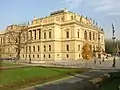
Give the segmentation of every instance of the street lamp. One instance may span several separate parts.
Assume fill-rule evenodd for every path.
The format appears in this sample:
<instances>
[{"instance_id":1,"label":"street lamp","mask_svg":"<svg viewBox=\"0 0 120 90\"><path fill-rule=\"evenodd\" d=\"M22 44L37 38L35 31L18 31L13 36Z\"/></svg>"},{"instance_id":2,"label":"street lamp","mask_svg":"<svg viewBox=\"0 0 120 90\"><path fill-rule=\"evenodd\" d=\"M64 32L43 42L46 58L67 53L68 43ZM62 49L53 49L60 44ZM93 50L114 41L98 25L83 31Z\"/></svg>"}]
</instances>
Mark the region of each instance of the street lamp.
<instances>
[{"instance_id":1,"label":"street lamp","mask_svg":"<svg viewBox=\"0 0 120 90\"><path fill-rule=\"evenodd\" d=\"M113 33L112 31L113 38L112 36L113 44L113 49L114 47L113 51L114 49L113 54L114 55L115 55L115 41L116 37L115 36L115 31L113 23L112 25L112 29ZM114 57L115 57L116 56L114 56Z\"/></svg>"}]
</instances>

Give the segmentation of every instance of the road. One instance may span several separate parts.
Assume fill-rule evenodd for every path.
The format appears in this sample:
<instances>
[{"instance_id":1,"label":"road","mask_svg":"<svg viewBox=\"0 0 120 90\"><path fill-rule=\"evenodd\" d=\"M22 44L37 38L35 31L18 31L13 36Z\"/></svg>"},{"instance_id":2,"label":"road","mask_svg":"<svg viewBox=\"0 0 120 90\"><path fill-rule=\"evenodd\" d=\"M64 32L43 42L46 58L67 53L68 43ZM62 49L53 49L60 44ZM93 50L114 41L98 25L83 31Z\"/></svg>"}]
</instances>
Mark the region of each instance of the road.
<instances>
[{"instance_id":1,"label":"road","mask_svg":"<svg viewBox=\"0 0 120 90\"><path fill-rule=\"evenodd\" d=\"M20 90L84 90L82 89L86 90L95 90L93 89L94 88L90 89L90 86L88 89L88 85L90 85L90 83L88 83L88 81L94 78L102 76L105 74L107 74L109 72L115 72L119 70L111 69L113 70L109 69L105 69L103 70L92 70L88 72L81 74L71 75L71 77L66 78L54 81L53 81L46 83L30 87L23 89Z\"/></svg>"},{"instance_id":2,"label":"road","mask_svg":"<svg viewBox=\"0 0 120 90\"><path fill-rule=\"evenodd\" d=\"M85 68L83 67L92 68L92 70L88 72L82 74L72 75L69 77L54 81L53 81L46 83L30 87L23 89L21 90L82 90L84 88L86 88L87 89L84 89L86 90L90 90L90 87L89 89L88 87L88 89L86 87L89 85L88 81L96 77L103 76L103 75L108 73L109 72L114 72L120 70L120 62L119 58L116 58L116 67L114 68L112 67L113 59L113 58L106 60L105 61L101 63L99 61L101 60L97 60L96 64L94 64L94 60L90 60L86 62L86 60L82 61L66 61L52 62L41 64L30 64L34 66L34 65L43 66L50 66L65 67L80 68ZM91 90L93 90L95 89L92 89Z\"/></svg>"}]
</instances>

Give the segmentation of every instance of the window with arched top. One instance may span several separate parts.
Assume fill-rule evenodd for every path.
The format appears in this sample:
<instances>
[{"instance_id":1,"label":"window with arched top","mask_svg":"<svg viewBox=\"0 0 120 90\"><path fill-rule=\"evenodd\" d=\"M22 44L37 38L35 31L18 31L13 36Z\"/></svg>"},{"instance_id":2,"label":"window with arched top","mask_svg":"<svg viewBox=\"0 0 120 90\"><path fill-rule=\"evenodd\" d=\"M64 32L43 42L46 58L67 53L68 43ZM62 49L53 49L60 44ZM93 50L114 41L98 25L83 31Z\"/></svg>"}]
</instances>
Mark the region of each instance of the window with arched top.
<instances>
[{"instance_id":1,"label":"window with arched top","mask_svg":"<svg viewBox=\"0 0 120 90\"><path fill-rule=\"evenodd\" d=\"M84 38L86 41L87 37L87 31L85 31L84 34Z\"/></svg>"},{"instance_id":2,"label":"window with arched top","mask_svg":"<svg viewBox=\"0 0 120 90\"><path fill-rule=\"evenodd\" d=\"M69 45L66 45L66 50L69 51Z\"/></svg>"},{"instance_id":3,"label":"window with arched top","mask_svg":"<svg viewBox=\"0 0 120 90\"><path fill-rule=\"evenodd\" d=\"M49 45L49 51L51 51L51 45Z\"/></svg>"},{"instance_id":4,"label":"window with arched top","mask_svg":"<svg viewBox=\"0 0 120 90\"><path fill-rule=\"evenodd\" d=\"M89 39L91 40L92 39L91 36L91 32L89 32Z\"/></svg>"},{"instance_id":5,"label":"window with arched top","mask_svg":"<svg viewBox=\"0 0 120 90\"><path fill-rule=\"evenodd\" d=\"M78 39L80 36L79 29L77 33Z\"/></svg>"},{"instance_id":6,"label":"window with arched top","mask_svg":"<svg viewBox=\"0 0 120 90\"><path fill-rule=\"evenodd\" d=\"M73 20L73 14L71 17L71 20Z\"/></svg>"}]
</instances>

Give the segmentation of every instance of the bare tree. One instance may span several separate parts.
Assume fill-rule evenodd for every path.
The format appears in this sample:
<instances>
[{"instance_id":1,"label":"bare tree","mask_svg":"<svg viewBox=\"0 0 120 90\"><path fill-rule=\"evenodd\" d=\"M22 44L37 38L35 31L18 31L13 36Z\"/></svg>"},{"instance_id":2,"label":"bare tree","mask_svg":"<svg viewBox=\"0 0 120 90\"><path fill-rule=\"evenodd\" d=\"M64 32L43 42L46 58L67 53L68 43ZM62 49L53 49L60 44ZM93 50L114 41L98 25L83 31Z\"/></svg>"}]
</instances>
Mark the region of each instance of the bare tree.
<instances>
[{"instance_id":1,"label":"bare tree","mask_svg":"<svg viewBox=\"0 0 120 90\"><path fill-rule=\"evenodd\" d=\"M3 52L3 48L1 44L0 47L0 74L2 70L2 65L3 59L2 58Z\"/></svg>"},{"instance_id":2,"label":"bare tree","mask_svg":"<svg viewBox=\"0 0 120 90\"><path fill-rule=\"evenodd\" d=\"M13 25L11 29L11 26L9 31L9 29L7 30L6 31L5 35L8 40L7 43L10 45L8 46L12 46L13 48L13 45L16 52L16 58L15 62L19 60L20 59L20 55L21 51L25 46L28 42L28 26L26 25L15 25L14 27Z\"/></svg>"}]
</instances>

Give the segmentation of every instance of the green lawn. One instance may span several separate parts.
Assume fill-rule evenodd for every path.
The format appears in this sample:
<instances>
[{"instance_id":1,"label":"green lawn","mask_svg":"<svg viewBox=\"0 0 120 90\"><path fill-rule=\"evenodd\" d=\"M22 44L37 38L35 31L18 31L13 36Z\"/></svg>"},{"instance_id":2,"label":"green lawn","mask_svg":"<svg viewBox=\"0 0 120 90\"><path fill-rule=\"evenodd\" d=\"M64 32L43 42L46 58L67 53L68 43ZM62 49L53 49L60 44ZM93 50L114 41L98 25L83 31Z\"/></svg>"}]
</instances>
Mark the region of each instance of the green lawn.
<instances>
[{"instance_id":1,"label":"green lawn","mask_svg":"<svg viewBox=\"0 0 120 90\"><path fill-rule=\"evenodd\" d=\"M119 85L120 87L120 79L114 79L110 81L103 84L101 90L119 90L118 87Z\"/></svg>"},{"instance_id":2,"label":"green lawn","mask_svg":"<svg viewBox=\"0 0 120 90\"><path fill-rule=\"evenodd\" d=\"M83 72L83 71L87 71L89 69L78 69L80 70L76 69L68 69L64 68L66 69L60 68L52 68L36 67L26 67L24 68L19 68L13 69L3 70L1 74L0 75L0 85L6 85L6 84L8 85L14 82L14 83L18 82L16 83L26 80L27 82L27 79L29 83L38 81L39 79L39 82L42 82L40 83L44 82L44 78L47 79L52 79L50 80L56 79L65 76L63 77L68 76L70 76L66 73L71 72L72 72L72 73L76 71ZM49 80L47 80L49 81L51 81Z\"/></svg>"},{"instance_id":3,"label":"green lawn","mask_svg":"<svg viewBox=\"0 0 120 90\"><path fill-rule=\"evenodd\" d=\"M34 67L28 67L26 68L21 68L15 69L3 70L1 74L0 84L4 84L14 82L12 81L16 82L14 81L19 81L23 79L26 79L36 77L48 77L58 75L64 73L71 70L67 69L62 69L48 68Z\"/></svg>"}]
</instances>

